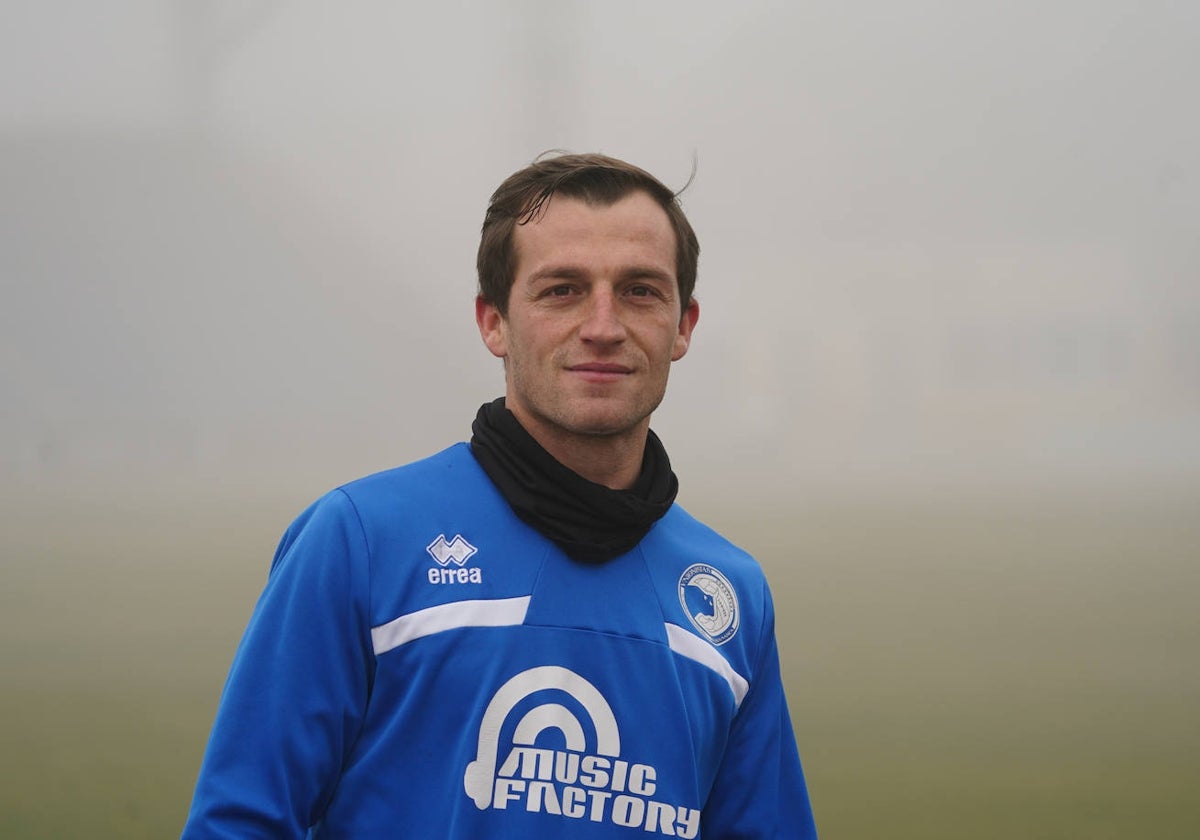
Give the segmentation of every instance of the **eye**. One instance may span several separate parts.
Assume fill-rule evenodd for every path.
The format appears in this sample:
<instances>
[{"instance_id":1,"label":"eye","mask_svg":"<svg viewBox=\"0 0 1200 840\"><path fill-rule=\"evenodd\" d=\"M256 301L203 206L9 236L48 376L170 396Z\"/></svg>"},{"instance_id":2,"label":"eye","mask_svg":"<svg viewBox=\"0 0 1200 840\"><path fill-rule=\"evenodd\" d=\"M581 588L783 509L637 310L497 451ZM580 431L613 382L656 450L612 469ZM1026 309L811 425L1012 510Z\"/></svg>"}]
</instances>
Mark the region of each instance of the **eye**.
<instances>
[{"instance_id":1,"label":"eye","mask_svg":"<svg viewBox=\"0 0 1200 840\"><path fill-rule=\"evenodd\" d=\"M629 288L628 292L631 296L638 297L649 297L655 294L655 291L652 287L644 285L634 285Z\"/></svg>"},{"instance_id":2,"label":"eye","mask_svg":"<svg viewBox=\"0 0 1200 840\"><path fill-rule=\"evenodd\" d=\"M572 288L567 285L563 284L548 288L545 293L547 296L560 297L564 297L569 296L572 292Z\"/></svg>"}]
</instances>

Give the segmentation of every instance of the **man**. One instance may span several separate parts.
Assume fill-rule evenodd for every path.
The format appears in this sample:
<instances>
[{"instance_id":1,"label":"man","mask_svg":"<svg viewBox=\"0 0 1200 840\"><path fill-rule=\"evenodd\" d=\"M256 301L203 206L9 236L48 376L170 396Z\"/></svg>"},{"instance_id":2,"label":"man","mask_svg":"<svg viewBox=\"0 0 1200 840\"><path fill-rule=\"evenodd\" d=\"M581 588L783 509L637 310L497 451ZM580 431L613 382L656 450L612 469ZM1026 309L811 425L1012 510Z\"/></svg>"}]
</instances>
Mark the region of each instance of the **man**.
<instances>
[{"instance_id":1,"label":"man","mask_svg":"<svg viewBox=\"0 0 1200 840\"><path fill-rule=\"evenodd\" d=\"M337 489L306 510L286 532L226 684L184 838L637 838L648 834L689 838L811 838L815 831L781 684L770 595L757 563L673 504L678 485L661 443L649 429L650 416L663 397L671 363L685 356L699 315L694 288L699 244L673 193L643 170L601 155L567 155L539 160L508 178L491 198L479 250L476 318L484 345L505 364L506 396L479 409L471 443Z\"/></svg>"}]
</instances>

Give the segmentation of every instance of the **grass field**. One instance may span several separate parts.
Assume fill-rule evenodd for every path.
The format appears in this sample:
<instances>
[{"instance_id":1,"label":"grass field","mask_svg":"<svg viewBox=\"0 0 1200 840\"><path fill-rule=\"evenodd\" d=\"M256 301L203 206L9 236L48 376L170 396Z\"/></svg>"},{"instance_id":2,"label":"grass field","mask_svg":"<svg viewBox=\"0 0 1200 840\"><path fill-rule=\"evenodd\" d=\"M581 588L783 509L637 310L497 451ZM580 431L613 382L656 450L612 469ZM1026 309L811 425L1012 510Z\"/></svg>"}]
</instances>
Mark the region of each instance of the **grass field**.
<instances>
[{"instance_id":1,"label":"grass field","mask_svg":"<svg viewBox=\"0 0 1200 840\"><path fill-rule=\"evenodd\" d=\"M1027 499L996 503L836 505L752 517L695 510L762 557L775 590L786 679L821 835L829 838L1180 838L1200 837L1200 495L1165 492L1110 501ZM179 833L228 660L261 584L278 534L299 507L296 499L242 507L112 499L49 508L22 501L5 504L3 516L3 586L0 590L0 838L169 838Z\"/></svg>"}]
</instances>

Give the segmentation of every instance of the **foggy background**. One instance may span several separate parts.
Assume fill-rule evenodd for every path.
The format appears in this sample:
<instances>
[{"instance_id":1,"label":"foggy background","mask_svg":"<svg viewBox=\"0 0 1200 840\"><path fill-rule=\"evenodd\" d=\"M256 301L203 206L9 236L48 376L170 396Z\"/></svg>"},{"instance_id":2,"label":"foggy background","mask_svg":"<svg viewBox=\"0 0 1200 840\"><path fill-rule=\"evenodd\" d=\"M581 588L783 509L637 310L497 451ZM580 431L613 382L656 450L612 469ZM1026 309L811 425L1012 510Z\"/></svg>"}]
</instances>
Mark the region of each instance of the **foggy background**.
<instances>
[{"instance_id":1,"label":"foggy background","mask_svg":"<svg viewBox=\"0 0 1200 840\"><path fill-rule=\"evenodd\" d=\"M481 346L472 317L475 248L488 196L503 178L549 148L604 152L633 161L678 187L696 175L681 200L700 238L700 326L654 421L682 483L680 502L759 555L775 588L793 712L821 829L828 836L1105 836L1119 824L1095 777L1066 766L1048 782L1031 769L1129 731L1128 750L1087 757L1088 766L1139 773L1150 791L1119 813L1156 836L1193 836L1200 625L1195 615L1200 499L1200 5L1181 2L581 2L4 2L0 36L0 491L4 578L0 608L7 717L0 726L0 770L15 790L0 806L6 837L67 836L61 801L97 800L88 836L161 836L180 827L223 676L283 527L325 489L466 440L476 407L503 392L501 365ZM1042 758L946 747L973 734L1045 747ZM1088 697L1102 706L1061 748L1045 741ZM1014 810L1043 828L1066 814L1093 814L1086 829L1014 830ZM994 794L989 805L946 792L948 781ZM171 754L139 760L129 747L148 741ZM1014 705L1028 712L1024 728L1003 718ZM941 835L931 813L958 814ZM1002 782L969 776L986 764ZM915 765L925 780L896 786ZM111 721L137 719L137 737Z\"/></svg>"}]
</instances>

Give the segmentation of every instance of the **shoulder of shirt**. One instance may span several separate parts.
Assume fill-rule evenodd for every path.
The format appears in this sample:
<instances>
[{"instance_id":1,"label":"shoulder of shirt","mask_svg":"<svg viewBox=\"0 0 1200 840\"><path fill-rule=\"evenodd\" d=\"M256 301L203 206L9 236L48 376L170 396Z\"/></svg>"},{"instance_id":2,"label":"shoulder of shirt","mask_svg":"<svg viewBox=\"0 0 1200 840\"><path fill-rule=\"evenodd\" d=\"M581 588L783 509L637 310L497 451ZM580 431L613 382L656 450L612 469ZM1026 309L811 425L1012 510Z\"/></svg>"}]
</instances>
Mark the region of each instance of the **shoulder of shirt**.
<instances>
[{"instance_id":1,"label":"shoulder of shirt","mask_svg":"<svg viewBox=\"0 0 1200 840\"><path fill-rule=\"evenodd\" d=\"M498 503L508 507L466 443L457 443L433 455L349 482L335 488L317 501L316 506L350 504L365 522L380 517L393 521L398 511L474 508L480 504L489 509Z\"/></svg>"},{"instance_id":2,"label":"shoulder of shirt","mask_svg":"<svg viewBox=\"0 0 1200 840\"><path fill-rule=\"evenodd\" d=\"M436 493L440 488L453 493L485 476L471 452L469 444L461 442L420 460L365 476L341 485L330 492L347 496L357 506L381 496L389 498L418 492L425 496Z\"/></svg>"},{"instance_id":3,"label":"shoulder of shirt","mask_svg":"<svg viewBox=\"0 0 1200 840\"><path fill-rule=\"evenodd\" d=\"M335 490L345 493L353 498L381 491L386 492L396 488L427 481L455 481L455 471L469 470L475 472L481 472L467 443L461 441L433 455L410 463L371 474L341 485ZM464 478L474 476L458 476Z\"/></svg>"},{"instance_id":4,"label":"shoulder of shirt","mask_svg":"<svg viewBox=\"0 0 1200 840\"><path fill-rule=\"evenodd\" d=\"M324 510L331 512L344 508L347 502L362 518L372 518L378 514L394 514L397 509L408 509L415 505L428 506L443 501L462 500L464 494L495 493L493 487L471 452L469 444L461 442L423 459L368 475L335 487L314 501L300 516L301 520L309 518L314 512Z\"/></svg>"},{"instance_id":5,"label":"shoulder of shirt","mask_svg":"<svg viewBox=\"0 0 1200 840\"><path fill-rule=\"evenodd\" d=\"M646 537L650 546L664 545L679 555L688 557L692 563L708 563L725 571L727 575L740 577L745 581L763 579L763 571L755 557L711 527L697 519L676 502Z\"/></svg>"}]
</instances>

